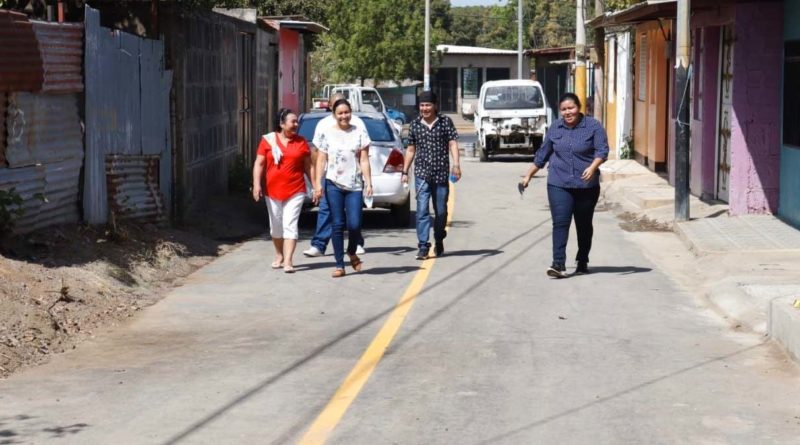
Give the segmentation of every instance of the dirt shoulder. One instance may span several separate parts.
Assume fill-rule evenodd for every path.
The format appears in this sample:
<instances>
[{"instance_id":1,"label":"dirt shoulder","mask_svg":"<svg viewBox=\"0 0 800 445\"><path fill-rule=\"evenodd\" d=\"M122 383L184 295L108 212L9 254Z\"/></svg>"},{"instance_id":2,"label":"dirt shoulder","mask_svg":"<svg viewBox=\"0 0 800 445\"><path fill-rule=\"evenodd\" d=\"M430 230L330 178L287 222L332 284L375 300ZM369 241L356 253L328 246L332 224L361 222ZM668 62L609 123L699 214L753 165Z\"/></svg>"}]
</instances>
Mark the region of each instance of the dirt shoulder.
<instances>
[{"instance_id":1,"label":"dirt shoulder","mask_svg":"<svg viewBox=\"0 0 800 445\"><path fill-rule=\"evenodd\" d=\"M263 234L266 228L261 210L241 198L221 198L211 203L213 209L205 211L202 216L187 218L195 223L178 229L134 224L126 224L103 227L76 225L53 227L29 234L0 241L0 379L16 371L45 361L52 355L74 348L82 341L100 335L124 323L142 309L157 302L173 287L180 285L182 279L209 262L233 249L241 241Z\"/></svg>"}]
</instances>

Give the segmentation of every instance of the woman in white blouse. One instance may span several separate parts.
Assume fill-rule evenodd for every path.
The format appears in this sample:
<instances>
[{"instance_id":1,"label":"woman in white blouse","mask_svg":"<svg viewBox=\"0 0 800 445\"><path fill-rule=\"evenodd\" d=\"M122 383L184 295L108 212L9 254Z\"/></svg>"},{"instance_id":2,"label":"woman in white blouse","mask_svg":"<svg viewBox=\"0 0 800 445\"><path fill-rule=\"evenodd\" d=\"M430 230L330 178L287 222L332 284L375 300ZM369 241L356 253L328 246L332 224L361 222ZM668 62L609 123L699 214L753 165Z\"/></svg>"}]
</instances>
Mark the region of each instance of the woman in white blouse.
<instances>
[{"instance_id":1,"label":"woman in white blouse","mask_svg":"<svg viewBox=\"0 0 800 445\"><path fill-rule=\"evenodd\" d=\"M333 224L332 242L337 269L332 273L333 278L343 277L345 273L344 256L344 230L346 225L348 233L348 242L347 251L353 270L360 271L363 263L356 254L357 245L361 237L362 199L373 195L368 151L371 141L365 129L361 129L350 124L352 110L349 102L345 99L339 99L332 106L336 124L322 129L319 145L319 152L316 162L316 175L314 187L314 196L318 201L324 192L330 208Z\"/></svg>"}]
</instances>

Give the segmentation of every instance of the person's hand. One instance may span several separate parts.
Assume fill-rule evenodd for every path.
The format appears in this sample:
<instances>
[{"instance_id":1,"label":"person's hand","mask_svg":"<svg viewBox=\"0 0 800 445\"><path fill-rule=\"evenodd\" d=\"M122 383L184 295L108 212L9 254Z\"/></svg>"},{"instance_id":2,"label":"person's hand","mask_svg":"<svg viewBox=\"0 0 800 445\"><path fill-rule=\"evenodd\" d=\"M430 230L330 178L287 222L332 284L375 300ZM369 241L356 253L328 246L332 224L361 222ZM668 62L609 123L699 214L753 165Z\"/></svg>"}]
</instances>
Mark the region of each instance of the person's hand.
<instances>
[{"instance_id":1,"label":"person's hand","mask_svg":"<svg viewBox=\"0 0 800 445\"><path fill-rule=\"evenodd\" d=\"M461 170L459 165L455 165L452 169L452 173L455 175L457 180L460 180L462 175Z\"/></svg>"},{"instance_id":2,"label":"person's hand","mask_svg":"<svg viewBox=\"0 0 800 445\"><path fill-rule=\"evenodd\" d=\"M364 190L364 196L369 197L371 197L373 194L373 189L371 184L367 184Z\"/></svg>"},{"instance_id":3,"label":"person's hand","mask_svg":"<svg viewBox=\"0 0 800 445\"><path fill-rule=\"evenodd\" d=\"M252 196L254 200L254 201L258 202L263 196L262 190L260 184L257 184L252 187Z\"/></svg>"},{"instance_id":4,"label":"person's hand","mask_svg":"<svg viewBox=\"0 0 800 445\"><path fill-rule=\"evenodd\" d=\"M312 199L315 204L318 204L320 202L322 195L322 189L320 188L315 188L313 192L313 194Z\"/></svg>"},{"instance_id":5,"label":"person's hand","mask_svg":"<svg viewBox=\"0 0 800 445\"><path fill-rule=\"evenodd\" d=\"M526 176L520 181L520 183L523 188L527 188L529 184L530 180L530 178Z\"/></svg>"},{"instance_id":6,"label":"person's hand","mask_svg":"<svg viewBox=\"0 0 800 445\"><path fill-rule=\"evenodd\" d=\"M408 173L402 173L401 175L401 179L402 183L407 184L408 184L409 180L409 176Z\"/></svg>"},{"instance_id":7,"label":"person's hand","mask_svg":"<svg viewBox=\"0 0 800 445\"><path fill-rule=\"evenodd\" d=\"M591 180L592 179L594 175L596 170L594 167L591 166L584 170L584 171L581 177L583 181L587 182Z\"/></svg>"}]
</instances>

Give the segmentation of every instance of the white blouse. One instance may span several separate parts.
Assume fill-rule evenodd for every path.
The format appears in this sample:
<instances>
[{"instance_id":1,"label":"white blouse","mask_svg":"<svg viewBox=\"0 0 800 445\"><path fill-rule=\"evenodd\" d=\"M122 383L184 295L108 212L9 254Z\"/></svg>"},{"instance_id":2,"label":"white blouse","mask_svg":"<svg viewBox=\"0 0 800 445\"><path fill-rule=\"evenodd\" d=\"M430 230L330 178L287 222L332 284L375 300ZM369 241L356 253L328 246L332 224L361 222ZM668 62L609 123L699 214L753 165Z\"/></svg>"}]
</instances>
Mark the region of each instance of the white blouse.
<instances>
[{"instance_id":1,"label":"white blouse","mask_svg":"<svg viewBox=\"0 0 800 445\"><path fill-rule=\"evenodd\" d=\"M359 158L362 150L368 150L371 141L365 129L352 125L346 130L340 129L337 124L322 129L319 140L318 148L322 152L327 154L327 163L326 178L345 190L354 191L359 191L363 189L363 180Z\"/></svg>"}]
</instances>

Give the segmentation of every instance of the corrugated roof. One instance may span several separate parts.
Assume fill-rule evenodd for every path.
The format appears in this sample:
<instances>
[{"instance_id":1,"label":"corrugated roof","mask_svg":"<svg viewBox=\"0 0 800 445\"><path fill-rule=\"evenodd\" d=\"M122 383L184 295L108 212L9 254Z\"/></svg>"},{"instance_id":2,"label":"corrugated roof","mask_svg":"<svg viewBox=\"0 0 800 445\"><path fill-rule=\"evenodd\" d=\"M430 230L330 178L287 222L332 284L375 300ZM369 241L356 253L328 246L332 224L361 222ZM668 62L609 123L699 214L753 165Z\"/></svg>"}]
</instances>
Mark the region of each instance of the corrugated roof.
<instances>
[{"instance_id":1,"label":"corrugated roof","mask_svg":"<svg viewBox=\"0 0 800 445\"><path fill-rule=\"evenodd\" d=\"M33 21L33 27L39 46L43 61L43 83L41 91L45 92L60 93L79 92L83 91L82 61L83 51L83 24L77 23L60 23L39 22Z\"/></svg>"},{"instance_id":2,"label":"corrugated roof","mask_svg":"<svg viewBox=\"0 0 800 445\"><path fill-rule=\"evenodd\" d=\"M475 55L516 55L518 51L480 47L449 45L437 45L436 50L443 53L448 54Z\"/></svg>"},{"instance_id":3,"label":"corrugated roof","mask_svg":"<svg viewBox=\"0 0 800 445\"><path fill-rule=\"evenodd\" d=\"M4 61L0 65L0 91L40 91L43 81L43 61L32 24L24 14L4 10L0 10L0 60Z\"/></svg>"},{"instance_id":4,"label":"corrugated roof","mask_svg":"<svg viewBox=\"0 0 800 445\"><path fill-rule=\"evenodd\" d=\"M594 18L586 22L586 26L594 28L635 24L640 22L662 18L675 17L677 5L677 0L648 0L633 5L623 10L605 14Z\"/></svg>"},{"instance_id":5,"label":"corrugated roof","mask_svg":"<svg viewBox=\"0 0 800 445\"><path fill-rule=\"evenodd\" d=\"M263 17L259 17L258 22L268 29L277 30L284 28L291 29L303 33L321 33L329 31L328 28L316 22L311 21L303 16L267 16Z\"/></svg>"}]
</instances>

